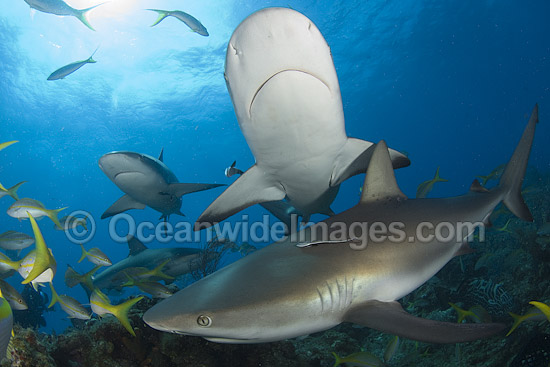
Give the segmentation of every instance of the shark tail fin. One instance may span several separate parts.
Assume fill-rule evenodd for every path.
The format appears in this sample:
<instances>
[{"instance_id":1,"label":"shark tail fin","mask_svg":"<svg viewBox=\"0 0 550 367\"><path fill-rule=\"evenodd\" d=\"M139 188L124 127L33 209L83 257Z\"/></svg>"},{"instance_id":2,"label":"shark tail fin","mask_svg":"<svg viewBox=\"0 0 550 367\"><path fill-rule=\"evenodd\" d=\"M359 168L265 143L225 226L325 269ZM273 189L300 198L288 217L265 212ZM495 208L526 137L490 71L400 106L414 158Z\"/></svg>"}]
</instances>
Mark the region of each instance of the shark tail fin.
<instances>
[{"instance_id":1,"label":"shark tail fin","mask_svg":"<svg viewBox=\"0 0 550 367\"><path fill-rule=\"evenodd\" d=\"M52 298L50 303L48 306L48 308L50 308L56 304L56 303L61 302L59 296L55 290L52 283L50 281L50 287L52 294Z\"/></svg>"},{"instance_id":2,"label":"shark tail fin","mask_svg":"<svg viewBox=\"0 0 550 367\"><path fill-rule=\"evenodd\" d=\"M78 259L78 263L82 262L86 257L87 256L87 252L84 247L82 243L79 245L81 246L82 254L79 260Z\"/></svg>"},{"instance_id":3,"label":"shark tail fin","mask_svg":"<svg viewBox=\"0 0 550 367\"><path fill-rule=\"evenodd\" d=\"M158 24L164 19L171 14L168 11L156 9L146 9L152 11L153 11L158 13L158 17L157 20L150 26L152 27Z\"/></svg>"},{"instance_id":4,"label":"shark tail fin","mask_svg":"<svg viewBox=\"0 0 550 367\"><path fill-rule=\"evenodd\" d=\"M128 313L131 307L145 297L141 296L134 298L115 306L111 306L110 310L113 314L128 331L135 337L136 335L132 327L128 318Z\"/></svg>"},{"instance_id":5,"label":"shark tail fin","mask_svg":"<svg viewBox=\"0 0 550 367\"><path fill-rule=\"evenodd\" d=\"M102 3L85 9L80 10L76 10L75 17L80 20L83 24L93 31L95 31L96 30L92 27L87 18L87 13L93 9L101 5L105 4L106 3Z\"/></svg>"},{"instance_id":6,"label":"shark tail fin","mask_svg":"<svg viewBox=\"0 0 550 367\"><path fill-rule=\"evenodd\" d=\"M538 103L533 109L532 114L520 140L510 160L507 165L497 187L503 191L503 204L517 217L527 221L533 221L533 217L524 201L521 194L521 188L526 170L528 161L535 132L536 125L538 122Z\"/></svg>"}]
</instances>

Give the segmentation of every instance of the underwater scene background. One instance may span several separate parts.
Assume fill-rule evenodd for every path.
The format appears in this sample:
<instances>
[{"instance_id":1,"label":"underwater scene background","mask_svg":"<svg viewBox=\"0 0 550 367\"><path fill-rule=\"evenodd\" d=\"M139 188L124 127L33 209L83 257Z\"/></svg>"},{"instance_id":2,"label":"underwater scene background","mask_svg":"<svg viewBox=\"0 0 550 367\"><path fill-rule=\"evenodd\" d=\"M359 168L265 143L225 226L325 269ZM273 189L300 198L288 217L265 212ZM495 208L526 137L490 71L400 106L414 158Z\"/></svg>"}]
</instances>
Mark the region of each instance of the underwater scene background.
<instances>
[{"instance_id":1,"label":"underwater scene background","mask_svg":"<svg viewBox=\"0 0 550 367\"><path fill-rule=\"evenodd\" d=\"M234 160L242 170L255 163L238 125L223 75L227 43L237 25L254 11L271 6L291 7L314 21L330 46L341 89L348 136L375 142L384 139L395 149L407 152L412 165L396 171L397 182L407 196L414 197L419 184L432 178L438 166L444 182L435 184L429 198L465 194L475 176L486 176L509 159L535 103L539 104L540 118L524 185L524 197L536 221L525 223L497 207L485 242L471 244L476 252L454 259L433 279L400 301L406 310L420 317L449 321L457 319L450 302L468 308L481 303L497 321L513 324L509 312L524 315L531 300L550 302L550 125L548 112L550 103L550 4L546 1L289 1L229 1L111 0L88 13L94 32L74 17L61 17L32 10L24 0L0 1L0 142L20 141L0 152L0 181L6 188L25 180L17 194L39 200L48 208L68 207L59 217L80 209L92 214L96 231L85 247L99 247L114 263L128 257L128 245L111 240L108 219L100 219L102 213L123 194L98 167L98 158L111 151L126 150L157 156L164 148L164 161L181 182L233 183L223 172ZM333 366L333 353L343 356L364 350L381 357L392 337L373 330L346 325L296 340L256 345L228 345L209 343L202 339L157 332L145 325L139 316L156 301L144 300L129 315L137 335L134 339L112 317L73 324L59 308L39 313L35 331L15 326L16 365L27 366L219 366ZM464 344L435 345L402 340L388 366L550 366L549 322L524 322L512 334ZM54 284L58 293L70 295L85 305L89 301L81 287L68 287L62 279L68 264L81 274L93 268L89 262L77 263L82 251L47 219L37 222L58 263ZM216 189L183 196L182 210L186 217L172 216L169 222L194 221L223 190ZM208 29L209 37L200 36L172 17L151 28L158 15L149 8L179 10L193 15ZM344 181L332 208L337 214L358 203L364 174ZM12 230L33 235L29 220L20 221L5 214L13 199L0 197L0 233ZM46 80L53 71L76 60L86 60L96 49L93 62L60 80ZM129 210L136 222L160 223L156 210ZM246 214L251 222L267 212L255 205L228 219L234 222ZM109 297L116 302L141 292L128 288ZM75 0L66 3L79 9L98 5L99 1ZM228 251L220 266L246 255L243 251ZM5 280L21 292L23 288L18 274ZM182 244L153 241L148 248L176 247ZM181 287L193 280L188 276L174 283ZM200 248L204 240L182 245ZM270 242L249 243L259 249ZM314 214L313 222L326 217Z\"/></svg>"}]
</instances>

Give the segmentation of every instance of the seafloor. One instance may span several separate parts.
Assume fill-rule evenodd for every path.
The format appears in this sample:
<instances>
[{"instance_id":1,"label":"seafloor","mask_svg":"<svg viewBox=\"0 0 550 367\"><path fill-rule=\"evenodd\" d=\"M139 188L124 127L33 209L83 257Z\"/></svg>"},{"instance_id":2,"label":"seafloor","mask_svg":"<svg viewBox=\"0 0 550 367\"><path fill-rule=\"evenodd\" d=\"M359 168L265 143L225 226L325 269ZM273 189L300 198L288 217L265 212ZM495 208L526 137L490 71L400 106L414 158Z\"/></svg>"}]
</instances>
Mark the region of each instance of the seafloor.
<instances>
[{"instance_id":1,"label":"seafloor","mask_svg":"<svg viewBox=\"0 0 550 367\"><path fill-rule=\"evenodd\" d=\"M332 351L342 356L365 350L381 357L391 336L373 330L345 325L303 338L273 343L249 345L233 345L212 343L197 337L189 337L159 332L145 325L140 316L156 301L144 300L132 309L130 316L137 337L133 337L112 317L94 319L70 328L60 335L51 335L15 326L13 362L5 360L1 365L37 367L60 366L134 367L139 366L331 366L335 363ZM475 252L453 260L431 280L401 301L405 309L414 314L426 318L450 321L456 320L456 313L447 303L458 303L466 309L479 303L492 312L493 320L513 324L508 312L523 314L530 308L528 301L537 300L545 302L550 301L550 234L539 230L550 218L550 175L529 169L524 185L524 197L535 219L534 223L522 222L505 210L497 208L492 217L493 226L488 230L486 242L472 242ZM501 335L485 340L468 343L448 345L427 344L404 340L388 366L441 366L548 367L550 362L550 323L546 321L527 321L519 326L509 337Z\"/></svg>"}]
</instances>

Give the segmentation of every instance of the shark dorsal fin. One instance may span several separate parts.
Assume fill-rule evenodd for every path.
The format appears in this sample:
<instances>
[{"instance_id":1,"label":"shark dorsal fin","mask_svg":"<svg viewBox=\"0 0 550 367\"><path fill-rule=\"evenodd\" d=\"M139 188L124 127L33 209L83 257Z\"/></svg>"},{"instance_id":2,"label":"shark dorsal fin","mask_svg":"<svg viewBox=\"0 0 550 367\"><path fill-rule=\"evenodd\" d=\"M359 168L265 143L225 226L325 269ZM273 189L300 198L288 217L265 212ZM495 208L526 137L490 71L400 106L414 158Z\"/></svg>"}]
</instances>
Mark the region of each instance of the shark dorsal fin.
<instances>
[{"instance_id":1,"label":"shark dorsal fin","mask_svg":"<svg viewBox=\"0 0 550 367\"><path fill-rule=\"evenodd\" d=\"M376 146L369 163L363 188L360 203L367 203L390 198L397 198L406 199L406 197L399 188L396 181L392 164L386 143L383 139Z\"/></svg>"},{"instance_id":2,"label":"shark dorsal fin","mask_svg":"<svg viewBox=\"0 0 550 367\"><path fill-rule=\"evenodd\" d=\"M484 193L489 192L489 190L482 186L478 180L476 179L475 178L470 187L470 191L473 192L480 193Z\"/></svg>"},{"instance_id":3,"label":"shark dorsal fin","mask_svg":"<svg viewBox=\"0 0 550 367\"><path fill-rule=\"evenodd\" d=\"M162 148L158 158L159 161L163 162L163 149L165 148Z\"/></svg>"},{"instance_id":4,"label":"shark dorsal fin","mask_svg":"<svg viewBox=\"0 0 550 367\"><path fill-rule=\"evenodd\" d=\"M128 235L127 239L129 250L129 256L134 256L147 249L147 248L143 243L133 236L129 235Z\"/></svg>"}]
</instances>

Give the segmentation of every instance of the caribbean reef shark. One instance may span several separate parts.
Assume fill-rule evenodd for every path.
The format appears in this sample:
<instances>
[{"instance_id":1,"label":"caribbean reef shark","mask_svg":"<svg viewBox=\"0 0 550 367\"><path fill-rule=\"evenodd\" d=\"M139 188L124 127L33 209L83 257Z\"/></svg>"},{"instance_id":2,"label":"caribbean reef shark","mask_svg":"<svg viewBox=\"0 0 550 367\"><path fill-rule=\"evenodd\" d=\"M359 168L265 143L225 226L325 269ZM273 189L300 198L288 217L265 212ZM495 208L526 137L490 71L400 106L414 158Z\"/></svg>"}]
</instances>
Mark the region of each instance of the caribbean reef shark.
<instances>
[{"instance_id":1,"label":"caribbean reef shark","mask_svg":"<svg viewBox=\"0 0 550 367\"><path fill-rule=\"evenodd\" d=\"M183 215L180 210L182 202L181 196L191 193L210 189L225 185L217 184L191 183L180 183L174 174L163 162L163 154L162 150L158 160L146 154L124 151L107 153L99 159L99 166L109 179L115 183L126 194L118 200L101 215L102 219L112 216L131 209L144 209L147 205L163 214L159 218L167 220L171 214Z\"/></svg>"},{"instance_id":2,"label":"caribbean reef shark","mask_svg":"<svg viewBox=\"0 0 550 367\"><path fill-rule=\"evenodd\" d=\"M80 20L83 24L92 30L95 30L89 23L86 16L87 12L104 3L99 4L86 9L75 9L70 6L61 0L25 0L26 3L32 8L42 12L62 16L73 16Z\"/></svg>"},{"instance_id":3,"label":"caribbean reef shark","mask_svg":"<svg viewBox=\"0 0 550 367\"><path fill-rule=\"evenodd\" d=\"M497 323L463 324L426 320L406 313L397 301L426 282L454 257L470 250L467 241L473 230L462 223L484 223L500 201L519 218L532 221L532 217L521 195L521 188L538 119L538 109L536 105L533 113L497 187L487 191L475 180L469 193L461 196L442 198L407 199L396 183L389 152L384 140L377 144L369 163L361 199L357 206L302 230L304 240L287 238L257 251L198 281L149 309L142 317L147 324L158 330L203 337L210 341L228 343L255 343L275 341L325 330L344 322L350 322L414 340L439 343L452 343L468 341L491 336L503 330L505 326ZM423 231L418 234L419 229L437 228L439 224L456 234L446 238ZM373 241L365 243L383 226L396 236L375 236ZM401 233L391 232L392 224L400 224Z\"/></svg>"},{"instance_id":4,"label":"caribbean reef shark","mask_svg":"<svg viewBox=\"0 0 550 367\"><path fill-rule=\"evenodd\" d=\"M120 283L128 280L123 271L130 268L142 267L151 269L169 260L162 269L163 273L174 278L193 271L200 265L198 260L201 255L201 250L193 248L167 248L149 249L143 243L133 236L128 236L129 256L126 258L108 267L93 278L93 286L102 289L112 289L120 286Z\"/></svg>"},{"instance_id":5,"label":"caribbean reef shark","mask_svg":"<svg viewBox=\"0 0 550 367\"><path fill-rule=\"evenodd\" d=\"M315 25L302 14L287 8L269 8L258 11L247 18L237 27L230 39L226 54L225 75L228 88L240 127L256 161L255 165L250 168L214 201L198 218L195 229L207 227L228 217L252 205L265 202L285 199L303 216L304 223L308 221L310 214L317 213L332 215L330 207L338 191L340 183L353 175L365 172L373 146L372 142L346 137L343 108L338 81L329 46ZM394 168L407 166L410 162L406 156L391 149L391 155Z\"/></svg>"}]
</instances>

